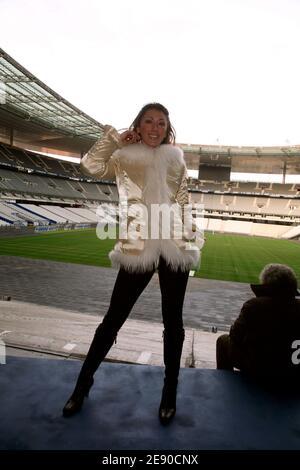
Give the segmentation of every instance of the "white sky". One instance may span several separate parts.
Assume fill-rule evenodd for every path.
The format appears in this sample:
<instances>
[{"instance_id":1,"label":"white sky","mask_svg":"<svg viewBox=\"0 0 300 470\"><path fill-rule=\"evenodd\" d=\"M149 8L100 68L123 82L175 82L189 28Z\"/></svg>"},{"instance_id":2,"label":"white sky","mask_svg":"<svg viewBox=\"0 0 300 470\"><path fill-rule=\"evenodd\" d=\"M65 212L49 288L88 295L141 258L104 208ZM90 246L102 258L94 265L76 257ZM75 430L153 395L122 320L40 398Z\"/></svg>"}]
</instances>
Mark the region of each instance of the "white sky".
<instances>
[{"instance_id":1,"label":"white sky","mask_svg":"<svg viewBox=\"0 0 300 470\"><path fill-rule=\"evenodd\" d=\"M289 145L300 144L300 128L298 120L300 105L300 0L73 0L0 0L0 46L17 61L53 89L80 109L104 124L111 124L118 128L128 127L143 104L152 101L162 102L169 110L179 143L238 145Z\"/></svg>"}]
</instances>

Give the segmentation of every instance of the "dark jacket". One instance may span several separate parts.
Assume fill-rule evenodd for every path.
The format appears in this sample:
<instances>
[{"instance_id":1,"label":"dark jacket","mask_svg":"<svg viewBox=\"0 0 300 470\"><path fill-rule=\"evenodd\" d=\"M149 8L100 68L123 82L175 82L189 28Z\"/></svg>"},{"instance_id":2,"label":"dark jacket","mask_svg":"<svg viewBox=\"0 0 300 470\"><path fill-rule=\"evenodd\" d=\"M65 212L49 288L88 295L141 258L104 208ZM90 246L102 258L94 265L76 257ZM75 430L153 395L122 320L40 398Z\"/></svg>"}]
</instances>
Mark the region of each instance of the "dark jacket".
<instances>
[{"instance_id":1,"label":"dark jacket","mask_svg":"<svg viewBox=\"0 0 300 470\"><path fill-rule=\"evenodd\" d=\"M249 372L254 375L277 377L281 375L300 375L300 366L292 363L292 354L297 350L292 348L293 341L300 340L300 300L296 299L293 293L285 289L278 288L273 290L264 286L250 285L257 296L244 303L240 314L230 330L230 336L233 356L240 369ZM300 350L298 356L300 360Z\"/></svg>"}]
</instances>

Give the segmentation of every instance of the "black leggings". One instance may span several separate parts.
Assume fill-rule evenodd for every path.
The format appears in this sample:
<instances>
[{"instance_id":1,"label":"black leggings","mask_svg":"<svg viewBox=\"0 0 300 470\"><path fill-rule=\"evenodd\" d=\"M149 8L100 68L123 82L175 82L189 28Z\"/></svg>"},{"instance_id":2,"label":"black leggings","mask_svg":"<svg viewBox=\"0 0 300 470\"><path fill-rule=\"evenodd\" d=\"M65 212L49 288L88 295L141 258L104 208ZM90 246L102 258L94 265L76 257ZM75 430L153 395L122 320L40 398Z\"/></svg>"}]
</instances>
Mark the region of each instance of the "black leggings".
<instances>
[{"instance_id":1,"label":"black leggings","mask_svg":"<svg viewBox=\"0 0 300 470\"><path fill-rule=\"evenodd\" d=\"M134 272L129 272L121 268L118 273L112 294L110 305L101 325L107 332L108 330L116 336L118 332L128 317L134 305L139 297L150 281L155 271L155 270L140 273ZM182 310L189 272L181 270L173 271L161 256L159 261L158 272L162 301L162 314L164 329L171 334L175 334L183 330Z\"/></svg>"},{"instance_id":2,"label":"black leggings","mask_svg":"<svg viewBox=\"0 0 300 470\"><path fill-rule=\"evenodd\" d=\"M94 337L83 365L77 383L78 386L95 372L107 354L117 336L118 332L127 318L133 306L151 279L154 273L154 269L150 271L142 273L130 273L124 269L120 269L114 287L109 308L102 322L97 328ZM159 279L162 298L162 313L165 332L164 337L164 360L168 374L177 380L181 353L184 336L182 314L182 310L184 298L189 272L180 270L172 271L163 258L160 258L158 269Z\"/></svg>"}]
</instances>

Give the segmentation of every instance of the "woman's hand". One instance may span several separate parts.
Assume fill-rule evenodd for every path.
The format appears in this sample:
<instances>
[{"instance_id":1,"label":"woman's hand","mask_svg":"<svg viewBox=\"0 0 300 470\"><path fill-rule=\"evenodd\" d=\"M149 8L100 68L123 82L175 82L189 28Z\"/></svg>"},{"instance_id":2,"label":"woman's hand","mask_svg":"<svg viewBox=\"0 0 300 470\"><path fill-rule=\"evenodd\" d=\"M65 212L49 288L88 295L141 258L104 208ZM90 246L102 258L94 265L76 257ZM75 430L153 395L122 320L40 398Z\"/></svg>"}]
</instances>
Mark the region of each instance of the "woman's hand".
<instances>
[{"instance_id":1,"label":"woman's hand","mask_svg":"<svg viewBox=\"0 0 300 470\"><path fill-rule=\"evenodd\" d=\"M136 131L126 130L126 131L120 134L120 139L123 145L128 145L139 142L141 140L139 135Z\"/></svg>"}]
</instances>

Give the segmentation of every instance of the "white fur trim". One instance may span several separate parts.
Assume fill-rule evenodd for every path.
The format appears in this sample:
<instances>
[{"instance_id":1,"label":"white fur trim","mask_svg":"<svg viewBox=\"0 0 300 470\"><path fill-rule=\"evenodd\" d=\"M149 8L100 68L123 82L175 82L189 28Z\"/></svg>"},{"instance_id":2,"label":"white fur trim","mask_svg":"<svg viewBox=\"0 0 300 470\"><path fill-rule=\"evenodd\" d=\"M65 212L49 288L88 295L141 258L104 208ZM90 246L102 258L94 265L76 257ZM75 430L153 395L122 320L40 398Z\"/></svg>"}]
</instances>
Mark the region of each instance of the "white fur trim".
<instances>
[{"instance_id":1,"label":"white fur trim","mask_svg":"<svg viewBox=\"0 0 300 470\"><path fill-rule=\"evenodd\" d=\"M160 158L165 166L177 164L181 165L185 164L183 151L180 148L170 144L164 144L156 148L152 148L141 143L136 144L132 144L117 150L114 152L112 158L115 159L120 159L121 164L123 162L129 164L143 163L147 166L152 164L154 157L155 159Z\"/></svg>"},{"instance_id":2,"label":"white fur trim","mask_svg":"<svg viewBox=\"0 0 300 470\"><path fill-rule=\"evenodd\" d=\"M143 189L143 201L148 207L152 204L170 203L171 201L167 179L168 171L171 167L173 172L176 171L180 174L185 166L183 152L180 148L168 144L160 146L156 148L152 148L143 144L133 144L119 150L114 153L114 158L118 157L121 166L135 165L138 164L144 166L146 186Z\"/></svg>"},{"instance_id":3,"label":"white fur trim","mask_svg":"<svg viewBox=\"0 0 300 470\"><path fill-rule=\"evenodd\" d=\"M118 243L115 247L109 254L110 259L113 267L118 268L123 267L125 270L135 272L145 272L157 268L159 261L161 255L170 266L172 270L176 271L180 268L182 270L188 270L198 267L200 260L200 251L196 248L188 250L178 248L174 240L145 240L145 248L140 255L124 254L118 247Z\"/></svg>"}]
</instances>

